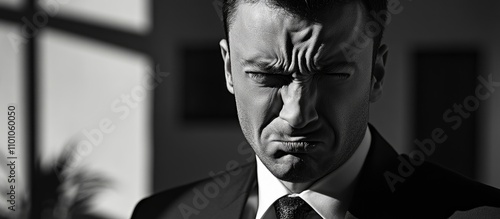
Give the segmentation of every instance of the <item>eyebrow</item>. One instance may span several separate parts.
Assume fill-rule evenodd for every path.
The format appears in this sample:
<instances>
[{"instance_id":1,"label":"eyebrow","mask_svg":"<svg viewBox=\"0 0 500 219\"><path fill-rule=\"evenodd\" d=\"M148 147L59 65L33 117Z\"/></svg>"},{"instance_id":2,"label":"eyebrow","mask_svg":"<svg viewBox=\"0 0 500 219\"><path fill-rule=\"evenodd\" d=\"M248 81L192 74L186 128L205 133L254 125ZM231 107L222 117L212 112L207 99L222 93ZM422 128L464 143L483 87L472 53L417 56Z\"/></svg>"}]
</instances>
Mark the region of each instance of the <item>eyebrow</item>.
<instances>
[{"instance_id":1,"label":"eyebrow","mask_svg":"<svg viewBox=\"0 0 500 219\"><path fill-rule=\"evenodd\" d=\"M266 73L275 74L287 74L286 70L280 67L275 66L270 63L261 61L248 60L244 60L240 62L242 63L242 65L246 67L253 67L257 69ZM340 68L348 68L354 70L356 69L356 63L352 62L348 62L344 61L345 62L334 62L321 66L318 67L317 71L321 72L330 71L334 71Z\"/></svg>"},{"instance_id":2,"label":"eyebrow","mask_svg":"<svg viewBox=\"0 0 500 219\"><path fill-rule=\"evenodd\" d=\"M286 70L280 67L275 66L270 63L261 61L248 60L245 60L241 61L241 64L246 67L253 67L259 70L261 70L265 72L265 73L278 74L282 74L286 73Z\"/></svg>"}]
</instances>

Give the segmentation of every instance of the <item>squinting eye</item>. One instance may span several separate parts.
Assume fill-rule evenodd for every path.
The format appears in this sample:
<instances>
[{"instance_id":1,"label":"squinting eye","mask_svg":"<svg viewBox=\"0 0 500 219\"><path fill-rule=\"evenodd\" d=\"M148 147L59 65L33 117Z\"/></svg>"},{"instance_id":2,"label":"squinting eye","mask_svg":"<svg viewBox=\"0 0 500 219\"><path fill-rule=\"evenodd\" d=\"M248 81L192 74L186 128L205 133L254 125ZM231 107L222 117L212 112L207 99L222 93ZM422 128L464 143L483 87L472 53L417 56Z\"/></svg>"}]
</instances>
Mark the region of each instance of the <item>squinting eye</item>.
<instances>
[{"instance_id":1,"label":"squinting eye","mask_svg":"<svg viewBox=\"0 0 500 219\"><path fill-rule=\"evenodd\" d=\"M249 74L251 78L258 80L263 80L266 76L266 74L262 73L247 73Z\"/></svg>"},{"instance_id":2,"label":"squinting eye","mask_svg":"<svg viewBox=\"0 0 500 219\"><path fill-rule=\"evenodd\" d=\"M339 79L346 79L350 77L350 74L346 73L327 73L326 75L335 77Z\"/></svg>"},{"instance_id":3,"label":"squinting eye","mask_svg":"<svg viewBox=\"0 0 500 219\"><path fill-rule=\"evenodd\" d=\"M292 76L267 73L251 72L247 72L251 79L260 84L267 87L279 87L289 83L293 80L291 77Z\"/></svg>"},{"instance_id":4,"label":"squinting eye","mask_svg":"<svg viewBox=\"0 0 500 219\"><path fill-rule=\"evenodd\" d=\"M250 77L251 78L258 83L263 83L265 82L267 77L269 77L265 74L263 73L248 73L248 74Z\"/></svg>"}]
</instances>

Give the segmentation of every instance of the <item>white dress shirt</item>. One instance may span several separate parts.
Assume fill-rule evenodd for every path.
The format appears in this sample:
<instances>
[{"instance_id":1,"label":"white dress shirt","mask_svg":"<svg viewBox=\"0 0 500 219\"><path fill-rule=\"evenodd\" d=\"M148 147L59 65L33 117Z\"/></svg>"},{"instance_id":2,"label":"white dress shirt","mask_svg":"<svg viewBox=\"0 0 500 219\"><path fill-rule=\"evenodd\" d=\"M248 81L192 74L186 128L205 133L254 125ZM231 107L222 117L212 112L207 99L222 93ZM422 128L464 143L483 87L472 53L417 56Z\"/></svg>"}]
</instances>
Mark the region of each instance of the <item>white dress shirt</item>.
<instances>
[{"instance_id":1,"label":"white dress shirt","mask_svg":"<svg viewBox=\"0 0 500 219\"><path fill-rule=\"evenodd\" d=\"M349 206L349 203L352 197L353 189L355 182L370 148L371 140L371 134L367 126L364 138L352 156L341 166L313 184L307 189L298 194L295 194L284 186L281 181L274 176L256 156L257 168L257 177L258 189L254 189L249 196L243 214L243 218L268 219L276 219L273 203L278 199L285 195L294 196L299 196L312 207L317 214L316 218L331 219L344 218Z\"/></svg>"}]
</instances>

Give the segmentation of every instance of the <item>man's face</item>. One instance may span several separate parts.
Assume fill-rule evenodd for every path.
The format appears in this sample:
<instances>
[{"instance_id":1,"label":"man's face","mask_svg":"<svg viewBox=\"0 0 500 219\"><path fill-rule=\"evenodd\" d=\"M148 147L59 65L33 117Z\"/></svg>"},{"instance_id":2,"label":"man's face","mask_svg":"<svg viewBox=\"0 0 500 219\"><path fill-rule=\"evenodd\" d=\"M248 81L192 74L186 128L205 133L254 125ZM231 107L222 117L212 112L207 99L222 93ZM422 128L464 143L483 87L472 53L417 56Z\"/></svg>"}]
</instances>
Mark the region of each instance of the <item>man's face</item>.
<instances>
[{"instance_id":1,"label":"man's face","mask_svg":"<svg viewBox=\"0 0 500 219\"><path fill-rule=\"evenodd\" d=\"M371 74L373 44L372 40L356 52L354 58L346 59L340 45L354 45L365 25L361 3L352 3L330 10L321 23L310 22L269 6L264 3L241 3L238 7L229 34L229 48L226 40L220 41L225 67L228 90L235 95L239 120L243 132L256 154L269 170L279 179L290 182L311 182L338 168L352 155L364 136L367 124L370 99L374 100L380 93Z\"/></svg>"}]
</instances>

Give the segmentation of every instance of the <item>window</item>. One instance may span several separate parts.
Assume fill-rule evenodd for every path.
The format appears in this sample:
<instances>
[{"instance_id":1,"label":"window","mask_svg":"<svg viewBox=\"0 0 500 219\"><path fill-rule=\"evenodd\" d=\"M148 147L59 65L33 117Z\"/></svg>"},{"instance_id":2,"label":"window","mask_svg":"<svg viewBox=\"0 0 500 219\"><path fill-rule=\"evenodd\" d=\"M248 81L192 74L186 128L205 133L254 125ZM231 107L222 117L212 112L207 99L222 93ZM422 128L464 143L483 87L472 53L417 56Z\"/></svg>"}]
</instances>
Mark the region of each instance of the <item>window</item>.
<instances>
[{"instance_id":1,"label":"window","mask_svg":"<svg viewBox=\"0 0 500 219\"><path fill-rule=\"evenodd\" d=\"M59 211L50 211L69 203L56 189L50 190L51 186L63 186L48 179L65 180L67 176L54 170L60 156L70 158L73 170L80 170L84 178L72 177L82 182L97 178L106 184L97 194L88 212L78 212L74 218L87 214L100 218L129 218L135 204L150 192L150 153L151 148L150 133L151 91L147 84L148 79L154 75L157 68L151 60L151 55L145 44L151 24L149 13L150 1L138 0L114 1L29 0L25 1L3 1L0 5L0 34L1 98L0 112L6 112L8 104L14 104L20 113L19 146L16 150L22 163L19 173L17 202L28 201L31 206L31 215L17 215L29 218L39 218L43 215L52 218L64 215ZM26 211L28 206L18 204L19 211ZM0 211L0 217L13 215ZM6 151L2 148L0 156L6 157ZM58 178L42 178L51 176L54 172ZM3 143L6 135L1 135ZM5 121L4 115L0 120Z\"/></svg>"}]
</instances>

